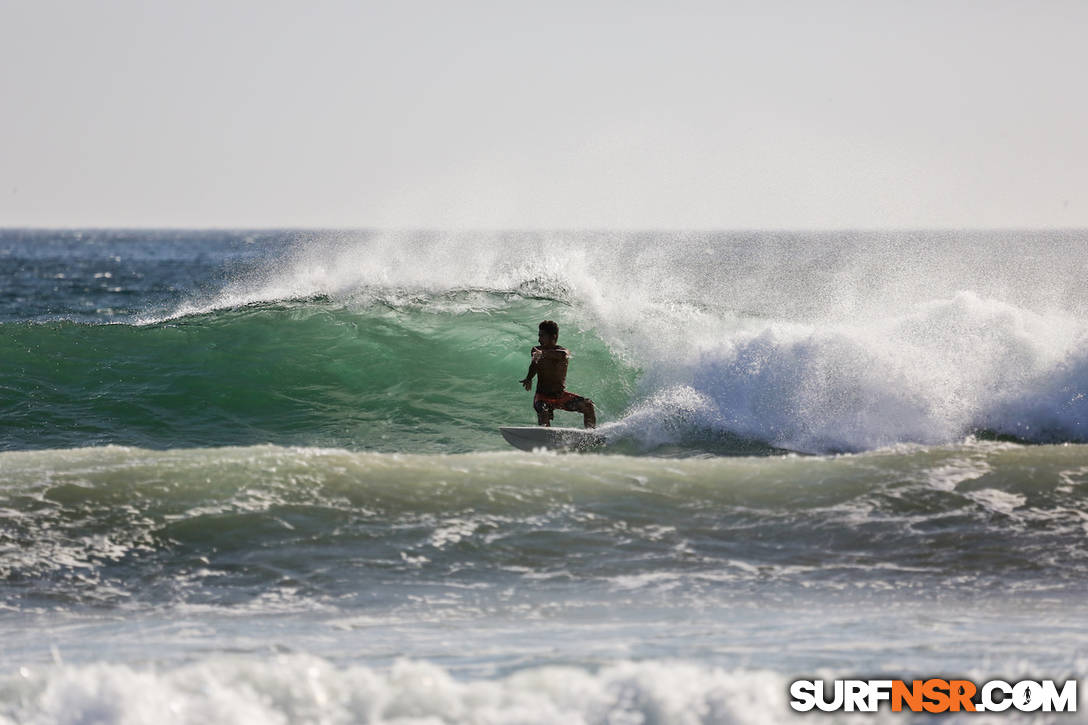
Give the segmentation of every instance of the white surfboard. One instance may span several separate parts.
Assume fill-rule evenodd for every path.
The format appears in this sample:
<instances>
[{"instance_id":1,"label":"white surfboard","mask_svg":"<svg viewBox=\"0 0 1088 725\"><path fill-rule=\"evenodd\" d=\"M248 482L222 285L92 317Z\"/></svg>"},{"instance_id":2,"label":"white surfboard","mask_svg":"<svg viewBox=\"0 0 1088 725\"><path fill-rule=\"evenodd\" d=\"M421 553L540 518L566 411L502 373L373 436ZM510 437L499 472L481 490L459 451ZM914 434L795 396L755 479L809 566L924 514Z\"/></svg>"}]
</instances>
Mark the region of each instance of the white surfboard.
<instances>
[{"instance_id":1,"label":"white surfboard","mask_svg":"<svg viewBox=\"0 0 1088 725\"><path fill-rule=\"evenodd\" d=\"M591 430L572 428L532 426L518 426L516 427L499 427L500 432L507 442L519 449L529 451L537 449L560 450L586 450L602 447L606 441L604 436Z\"/></svg>"}]
</instances>

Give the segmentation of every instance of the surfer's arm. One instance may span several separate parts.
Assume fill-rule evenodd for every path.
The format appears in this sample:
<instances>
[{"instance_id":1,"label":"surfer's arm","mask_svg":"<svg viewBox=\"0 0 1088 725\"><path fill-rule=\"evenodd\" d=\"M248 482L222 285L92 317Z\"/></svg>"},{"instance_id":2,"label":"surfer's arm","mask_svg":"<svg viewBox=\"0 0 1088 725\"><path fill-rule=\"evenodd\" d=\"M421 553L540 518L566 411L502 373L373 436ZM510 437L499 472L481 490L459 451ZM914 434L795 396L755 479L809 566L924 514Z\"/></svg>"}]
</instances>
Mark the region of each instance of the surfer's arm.
<instances>
[{"instance_id":1,"label":"surfer's arm","mask_svg":"<svg viewBox=\"0 0 1088 725\"><path fill-rule=\"evenodd\" d=\"M519 381L526 390L531 390L531 380L537 372L537 364L540 357L540 348L534 347L531 351L531 362L526 377L520 381Z\"/></svg>"}]
</instances>

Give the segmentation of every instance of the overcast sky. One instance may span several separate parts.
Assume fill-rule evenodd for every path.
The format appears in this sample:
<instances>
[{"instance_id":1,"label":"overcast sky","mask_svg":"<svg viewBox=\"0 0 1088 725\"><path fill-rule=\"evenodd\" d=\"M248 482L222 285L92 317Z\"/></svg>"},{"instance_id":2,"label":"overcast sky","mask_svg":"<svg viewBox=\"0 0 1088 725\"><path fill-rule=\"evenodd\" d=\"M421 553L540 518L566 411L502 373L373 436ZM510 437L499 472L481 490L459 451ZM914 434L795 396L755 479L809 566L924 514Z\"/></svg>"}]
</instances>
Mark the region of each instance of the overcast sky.
<instances>
[{"instance_id":1,"label":"overcast sky","mask_svg":"<svg viewBox=\"0 0 1088 725\"><path fill-rule=\"evenodd\" d=\"M1088 227L1088 2L922 1L596 2L330 2L98 0L0 0L0 226L263 226L483 228L686 228Z\"/></svg>"}]
</instances>

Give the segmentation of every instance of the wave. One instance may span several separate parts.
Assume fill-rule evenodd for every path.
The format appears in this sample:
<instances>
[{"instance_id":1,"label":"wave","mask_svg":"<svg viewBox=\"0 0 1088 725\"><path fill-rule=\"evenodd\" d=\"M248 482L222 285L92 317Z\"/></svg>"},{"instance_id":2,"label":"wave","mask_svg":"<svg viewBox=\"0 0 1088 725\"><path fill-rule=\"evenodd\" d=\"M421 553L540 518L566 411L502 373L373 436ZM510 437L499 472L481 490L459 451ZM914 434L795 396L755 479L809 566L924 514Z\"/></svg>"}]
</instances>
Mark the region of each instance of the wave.
<instances>
[{"instance_id":1,"label":"wave","mask_svg":"<svg viewBox=\"0 0 1088 725\"><path fill-rule=\"evenodd\" d=\"M152 324L4 323L0 327L8 351L0 361L0 448L15 449L113 444L167 447L262 443L351 446L376 450L459 451L501 448L497 425L535 422L530 396L516 383L524 375L535 330L529 321L550 313L554 302L480 291L428 297L383 298L350 305L318 299L261 304L182 317ZM615 414L627 405L636 372L615 357L593 333L574 330L565 335L579 353L569 381L573 389L589 389L600 407Z\"/></svg>"},{"instance_id":2,"label":"wave","mask_svg":"<svg viewBox=\"0 0 1088 725\"><path fill-rule=\"evenodd\" d=\"M561 323L563 342L576 351L568 386L594 399L622 452L665 454L861 451L899 443L944 444L973 434L1039 443L1088 441L1088 350L1083 323L1069 316L1034 312L965 292L870 321L787 322L674 304L642 305L637 317L626 321L590 305L531 294L522 291L454 290L445 292L366 290L348 297L287 300L191 314L149 324L3 323L0 328L7 352L0 361L0 450L112 444L164 447L267 443L350 447L382 451L461 452L502 448L494 429L501 424L533 424L530 398L519 388L538 319L555 318ZM576 415L559 423L577 426Z\"/></svg>"},{"instance_id":3,"label":"wave","mask_svg":"<svg viewBox=\"0 0 1088 725\"><path fill-rule=\"evenodd\" d=\"M895 314L869 321L823 323L819 325L745 320L710 335L685 338L684 333L655 336L654 364L648 366L660 400L684 399L701 427L718 429L798 451L856 451L903 443L942 444L971 435L1001 435L1027 442L1084 441L1088 425L1088 355L1085 351L1086 330L1079 320L1059 314L1042 315L962 291L949 299L932 300ZM648 418L657 412L652 398Z\"/></svg>"},{"instance_id":4,"label":"wave","mask_svg":"<svg viewBox=\"0 0 1088 725\"><path fill-rule=\"evenodd\" d=\"M542 579L569 583L583 596L636 589L672 601L709 596L716 600L760 586L769 597L778 587L834 590L848 583L852 596L937 583L936 591L1075 591L1086 581L1082 505L1088 478L1086 446L1028 447L993 442L941 448L908 448L836 457L663 458L492 453L425 455L364 453L333 449L261 447L157 451L116 447L0 453L0 507L5 517L0 566L8 605L30 608L58 600L113 606L237 605L278 590L288 606L354 606L384 597L397 602L421 579L451 587L450 601L474 608L493 606L492 589Z\"/></svg>"},{"instance_id":5,"label":"wave","mask_svg":"<svg viewBox=\"0 0 1088 725\"><path fill-rule=\"evenodd\" d=\"M1088 441L1088 298L1074 266L1053 263L1083 254L1079 235L821 235L609 234L310 234L256 262L212 292L192 292L165 315L157 303L121 324L0 322L6 353L0 357L0 449L117 444L163 447L254 444L321 445L384 451L455 452L498 449L497 424L534 422L526 395L517 387L539 319L558 319L564 343L575 350L570 388L593 398L624 452L678 455L862 451L900 443L945 444L973 435L1038 443ZM145 252L161 277L158 243Z\"/></svg>"}]
</instances>

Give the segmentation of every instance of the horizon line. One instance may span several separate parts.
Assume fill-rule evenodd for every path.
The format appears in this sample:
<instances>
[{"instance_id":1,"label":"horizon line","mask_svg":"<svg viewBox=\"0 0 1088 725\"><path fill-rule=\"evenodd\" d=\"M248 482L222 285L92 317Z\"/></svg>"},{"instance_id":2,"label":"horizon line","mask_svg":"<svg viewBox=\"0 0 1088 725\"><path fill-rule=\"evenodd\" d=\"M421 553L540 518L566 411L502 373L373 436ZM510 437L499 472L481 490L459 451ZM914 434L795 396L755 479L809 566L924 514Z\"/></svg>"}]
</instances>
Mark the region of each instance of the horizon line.
<instances>
[{"instance_id":1,"label":"horizon line","mask_svg":"<svg viewBox=\"0 0 1088 725\"><path fill-rule=\"evenodd\" d=\"M189 226L123 225L111 226L91 225L0 225L0 232L19 231L186 231L261 232L367 232L390 233L592 233L676 233L681 234L704 233L908 233L1018 232L1088 232L1088 226L939 226L867 227L863 226L825 227L572 227L474 227L400 226L325 226L223 225Z\"/></svg>"}]
</instances>

